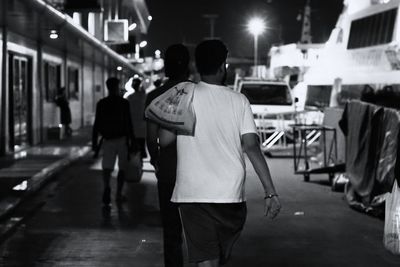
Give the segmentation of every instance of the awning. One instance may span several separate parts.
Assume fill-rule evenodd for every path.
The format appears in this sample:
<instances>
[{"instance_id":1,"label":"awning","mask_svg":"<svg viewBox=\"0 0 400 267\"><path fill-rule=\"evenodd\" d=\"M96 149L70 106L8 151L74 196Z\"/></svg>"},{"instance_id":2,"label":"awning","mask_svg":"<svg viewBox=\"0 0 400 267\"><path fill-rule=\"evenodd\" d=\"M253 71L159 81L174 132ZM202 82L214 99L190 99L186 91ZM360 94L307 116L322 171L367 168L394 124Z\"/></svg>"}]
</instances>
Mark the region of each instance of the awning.
<instances>
[{"instance_id":1,"label":"awning","mask_svg":"<svg viewBox=\"0 0 400 267\"><path fill-rule=\"evenodd\" d=\"M128 62L126 58L118 54L88 32L80 26L75 24L71 17L57 10L42 0L21 0L13 1L1 0L2 4L1 8L7 8L6 14L7 26L9 30L33 40L39 40L45 44L78 56L83 55L89 58L94 59L106 56L117 65L123 67L125 71L141 74L141 71ZM55 40L49 39L49 32L53 29L59 31L59 38ZM0 12L0 18L3 22L3 12Z\"/></svg>"}]
</instances>

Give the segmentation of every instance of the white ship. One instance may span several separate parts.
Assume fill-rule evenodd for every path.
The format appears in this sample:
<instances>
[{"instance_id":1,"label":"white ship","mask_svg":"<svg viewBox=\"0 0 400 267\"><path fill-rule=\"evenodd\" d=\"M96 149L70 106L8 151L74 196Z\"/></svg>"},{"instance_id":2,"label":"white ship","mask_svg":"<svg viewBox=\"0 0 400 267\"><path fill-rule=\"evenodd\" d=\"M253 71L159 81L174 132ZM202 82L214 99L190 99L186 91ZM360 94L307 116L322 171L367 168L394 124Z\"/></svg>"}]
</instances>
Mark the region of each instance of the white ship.
<instances>
[{"instance_id":1,"label":"white ship","mask_svg":"<svg viewBox=\"0 0 400 267\"><path fill-rule=\"evenodd\" d=\"M328 41L319 53L318 57L304 74L303 80L294 89L294 94L305 101L306 105L312 105L318 100L317 106L338 106L348 99L360 98L362 90L368 85L375 90L380 90L386 85L392 85L395 90L400 90L400 41L399 12L400 0L345 0L343 10L338 19L336 26L332 31Z\"/></svg>"}]
</instances>

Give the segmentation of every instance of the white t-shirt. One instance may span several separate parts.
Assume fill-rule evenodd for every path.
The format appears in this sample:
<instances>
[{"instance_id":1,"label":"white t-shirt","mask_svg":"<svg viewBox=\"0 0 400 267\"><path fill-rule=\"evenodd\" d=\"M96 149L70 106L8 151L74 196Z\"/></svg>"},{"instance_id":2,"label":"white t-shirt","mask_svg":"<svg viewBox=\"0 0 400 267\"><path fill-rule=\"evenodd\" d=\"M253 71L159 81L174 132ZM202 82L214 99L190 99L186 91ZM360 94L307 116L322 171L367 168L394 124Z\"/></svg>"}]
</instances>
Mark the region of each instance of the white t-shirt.
<instances>
[{"instance_id":1,"label":"white t-shirt","mask_svg":"<svg viewBox=\"0 0 400 267\"><path fill-rule=\"evenodd\" d=\"M244 189L245 177L245 161L241 143L241 135L248 133L257 133L257 132L249 102L245 96L226 87L201 82L195 87L193 103L196 115L195 136L177 135L177 150L178 154L177 171L177 179L171 201L177 202L235 203L245 201Z\"/></svg>"}]
</instances>

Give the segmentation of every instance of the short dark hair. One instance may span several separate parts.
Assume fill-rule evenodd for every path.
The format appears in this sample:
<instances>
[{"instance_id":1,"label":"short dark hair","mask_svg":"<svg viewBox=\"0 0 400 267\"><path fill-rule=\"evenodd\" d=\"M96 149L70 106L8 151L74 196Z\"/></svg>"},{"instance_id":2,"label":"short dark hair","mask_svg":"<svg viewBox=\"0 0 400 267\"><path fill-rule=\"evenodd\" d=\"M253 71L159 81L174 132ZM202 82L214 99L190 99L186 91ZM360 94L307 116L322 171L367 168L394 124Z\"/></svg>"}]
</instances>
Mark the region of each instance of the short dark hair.
<instances>
[{"instance_id":1,"label":"short dark hair","mask_svg":"<svg viewBox=\"0 0 400 267\"><path fill-rule=\"evenodd\" d=\"M139 78L134 78L132 79L132 83L131 87L135 89L137 87L139 87L142 82L143 81Z\"/></svg>"},{"instance_id":2,"label":"short dark hair","mask_svg":"<svg viewBox=\"0 0 400 267\"><path fill-rule=\"evenodd\" d=\"M165 66L165 73L166 77L172 78L178 76L188 73L189 67L190 56L187 47L182 44L174 44L170 46L166 49L164 62Z\"/></svg>"},{"instance_id":3,"label":"short dark hair","mask_svg":"<svg viewBox=\"0 0 400 267\"><path fill-rule=\"evenodd\" d=\"M216 74L220 66L226 61L228 53L228 49L223 42L219 40L214 39L212 40L207 40L202 42L196 47L195 54L196 65L198 72L202 75L209 75Z\"/></svg>"},{"instance_id":4,"label":"short dark hair","mask_svg":"<svg viewBox=\"0 0 400 267\"><path fill-rule=\"evenodd\" d=\"M112 91L118 89L119 85L120 82L118 78L114 77L111 77L106 80L107 89L110 91Z\"/></svg>"}]
</instances>

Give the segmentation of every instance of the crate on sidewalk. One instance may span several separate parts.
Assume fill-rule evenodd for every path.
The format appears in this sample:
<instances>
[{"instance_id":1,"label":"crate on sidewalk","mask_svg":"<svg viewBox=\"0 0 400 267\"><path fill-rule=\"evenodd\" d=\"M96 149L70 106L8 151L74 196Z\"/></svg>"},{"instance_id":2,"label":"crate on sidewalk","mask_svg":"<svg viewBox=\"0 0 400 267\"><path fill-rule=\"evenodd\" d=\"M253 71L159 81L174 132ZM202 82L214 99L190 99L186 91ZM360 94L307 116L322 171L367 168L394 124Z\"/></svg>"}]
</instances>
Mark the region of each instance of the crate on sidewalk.
<instances>
[{"instance_id":1,"label":"crate on sidewalk","mask_svg":"<svg viewBox=\"0 0 400 267\"><path fill-rule=\"evenodd\" d=\"M47 128L47 140L62 140L63 138L63 127L59 125L57 126L51 126Z\"/></svg>"}]
</instances>

